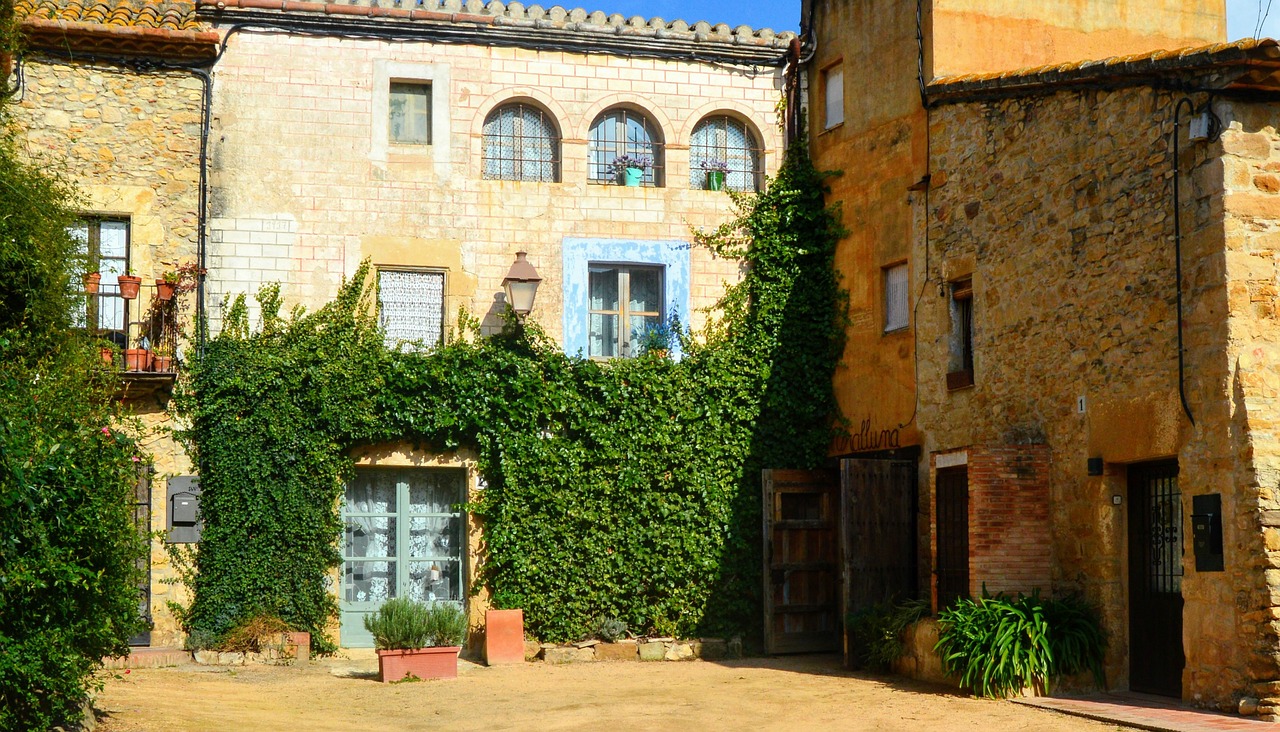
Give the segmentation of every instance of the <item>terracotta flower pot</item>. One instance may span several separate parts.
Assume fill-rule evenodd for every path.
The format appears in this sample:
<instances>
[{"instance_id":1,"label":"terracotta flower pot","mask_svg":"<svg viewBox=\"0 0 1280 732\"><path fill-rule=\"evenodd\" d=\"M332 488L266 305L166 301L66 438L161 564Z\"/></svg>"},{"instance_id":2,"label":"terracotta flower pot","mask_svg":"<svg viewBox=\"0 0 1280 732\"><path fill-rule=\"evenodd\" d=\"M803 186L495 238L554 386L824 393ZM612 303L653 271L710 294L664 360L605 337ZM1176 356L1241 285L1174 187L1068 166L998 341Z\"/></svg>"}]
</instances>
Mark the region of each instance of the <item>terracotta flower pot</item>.
<instances>
[{"instance_id":1,"label":"terracotta flower pot","mask_svg":"<svg viewBox=\"0 0 1280 732\"><path fill-rule=\"evenodd\" d=\"M461 646L434 647L406 650L378 650L380 680L386 683L402 680L410 676L420 679L433 679L456 678L458 658Z\"/></svg>"},{"instance_id":2,"label":"terracotta flower pot","mask_svg":"<svg viewBox=\"0 0 1280 732\"><path fill-rule=\"evenodd\" d=\"M168 282L161 280L156 280L157 298L163 302L167 302L171 300L175 292L176 287L176 283Z\"/></svg>"},{"instance_id":3,"label":"terracotta flower pot","mask_svg":"<svg viewBox=\"0 0 1280 732\"><path fill-rule=\"evenodd\" d=\"M130 300L137 298L141 282L141 278L137 276L127 275L119 275L118 280L120 295L123 299Z\"/></svg>"},{"instance_id":4,"label":"terracotta flower pot","mask_svg":"<svg viewBox=\"0 0 1280 732\"><path fill-rule=\"evenodd\" d=\"M100 350L101 357L105 365L109 366L114 366L114 352L112 348L106 347L102 347Z\"/></svg>"},{"instance_id":5,"label":"terracotta flower pot","mask_svg":"<svg viewBox=\"0 0 1280 732\"><path fill-rule=\"evenodd\" d=\"M148 349L138 348L124 349L125 363L126 370L131 372L140 371L146 371L150 370L152 355Z\"/></svg>"},{"instance_id":6,"label":"terracotta flower pot","mask_svg":"<svg viewBox=\"0 0 1280 732\"><path fill-rule=\"evenodd\" d=\"M157 355L152 357L152 371L160 373L168 373L172 372L173 357L169 356L161 356Z\"/></svg>"},{"instance_id":7,"label":"terracotta flower pot","mask_svg":"<svg viewBox=\"0 0 1280 732\"><path fill-rule=\"evenodd\" d=\"M96 294L99 290L101 274L97 272L94 272L83 275L83 286L85 294Z\"/></svg>"}]
</instances>

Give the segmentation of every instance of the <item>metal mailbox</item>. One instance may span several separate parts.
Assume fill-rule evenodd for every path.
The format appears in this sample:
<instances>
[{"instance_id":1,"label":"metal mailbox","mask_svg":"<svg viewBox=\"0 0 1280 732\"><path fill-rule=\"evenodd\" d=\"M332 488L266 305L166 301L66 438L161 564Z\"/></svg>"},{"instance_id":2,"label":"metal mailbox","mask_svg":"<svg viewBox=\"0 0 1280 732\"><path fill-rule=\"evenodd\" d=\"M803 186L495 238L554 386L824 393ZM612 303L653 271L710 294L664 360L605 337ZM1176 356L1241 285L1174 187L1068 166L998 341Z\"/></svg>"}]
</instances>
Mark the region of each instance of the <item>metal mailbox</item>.
<instances>
[{"instance_id":1,"label":"metal mailbox","mask_svg":"<svg viewBox=\"0 0 1280 732\"><path fill-rule=\"evenodd\" d=\"M167 479L167 542L172 543L197 543L200 539L203 527L203 523L200 513L200 502L201 492L198 476L178 476Z\"/></svg>"},{"instance_id":2,"label":"metal mailbox","mask_svg":"<svg viewBox=\"0 0 1280 732\"><path fill-rule=\"evenodd\" d=\"M1194 553L1197 572L1224 571L1223 537L1221 515L1221 494L1207 494L1192 497L1193 504L1192 527Z\"/></svg>"}]
</instances>

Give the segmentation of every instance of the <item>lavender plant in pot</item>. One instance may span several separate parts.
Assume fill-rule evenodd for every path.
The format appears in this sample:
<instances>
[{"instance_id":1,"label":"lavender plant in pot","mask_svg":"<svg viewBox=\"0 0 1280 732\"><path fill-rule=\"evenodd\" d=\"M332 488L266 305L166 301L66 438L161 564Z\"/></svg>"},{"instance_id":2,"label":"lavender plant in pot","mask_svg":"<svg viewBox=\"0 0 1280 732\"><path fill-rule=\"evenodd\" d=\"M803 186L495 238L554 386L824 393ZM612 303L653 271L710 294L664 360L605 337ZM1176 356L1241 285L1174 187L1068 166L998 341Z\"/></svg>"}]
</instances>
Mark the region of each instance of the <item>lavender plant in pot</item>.
<instances>
[{"instance_id":1,"label":"lavender plant in pot","mask_svg":"<svg viewBox=\"0 0 1280 732\"><path fill-rule=\"evenodd\" d=\"M611 164L622 185L629 187L637 187L642 185L645 177L645 170L653 166L652 158L645 156L635 156L624 154L615 158Z\"/></svg>"},{"instance_id":2,"label":"lavender plant in pot","mask_svg":"<svg viewBox=\"0 0 1280 732\"><path fill-rule=\"evenodd\" d=\"M380 680L384 682L400 681L410 677L423 679L456 677L458 655L467 630L467 621L464 611L458 606L446 603L422 603L401 596L385 602L378 611L364 618L364 626L373 635L379 659Z\"/></svg>"},{"instance_id":3,"label":"lavender plant in pot","mask_svg":"<svg viewBox=\"0 0 1280 732\"><path fill-rule=\"evenodd\" d=\"M727 162L719 160L702 160L699 167L705 172L705 184L706 190L715 191L720 191L724 190L725 183L729 168Z\"/></svg>"}]
</instances>

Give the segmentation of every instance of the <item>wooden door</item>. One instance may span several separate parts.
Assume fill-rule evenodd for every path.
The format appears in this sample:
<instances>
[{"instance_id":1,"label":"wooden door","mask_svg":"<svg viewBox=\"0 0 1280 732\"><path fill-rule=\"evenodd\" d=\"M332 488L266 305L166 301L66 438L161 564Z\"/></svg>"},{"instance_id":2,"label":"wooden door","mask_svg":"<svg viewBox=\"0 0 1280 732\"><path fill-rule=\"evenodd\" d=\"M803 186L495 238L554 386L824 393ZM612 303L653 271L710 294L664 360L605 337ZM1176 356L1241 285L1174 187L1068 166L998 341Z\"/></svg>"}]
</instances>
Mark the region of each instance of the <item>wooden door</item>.
<instances>
[{"instance_id":1,"label":"wooden door","mask_svg":"<svg viewBox=\"0 0 1280 732\"><path fill-rule=\"evenodd\" d=\"M1132 690L1181 698L1182 674L1185 661L1182 639L1182 608L1181 581L1183 574L1183 530L1181 496L1178 484L1178 466L1176 460L1131 466L1129 470L1130 686Z\"/></svg>"},{"instance_id":2,"label":"wooden door","mask_svg":"<svg viewBox=\"0 0 1280 732\"><path fill-rule=\"evenodd\" d=\"M844 459L841 464L843 574L845 613L851 613L888 601L914 598L917 594L917 493L916 464L910 461L889 460Z\"/></svg>"},{"instance_id":3,"label":"wooden door","mask_svg":"<svg viewBox=\"0 0 1280 732\"><path fill-rule=\"evenodd\" d=\"M765 649L770 654L835 651L840 650L838 512L838 484L833 471L764 470L763 474L765 601Z\"/></svg>"},{"instance_id":4,"label":"wooden door","mask_svg":"<svg viewBox=\"0 0 1280 732\"><path fill-rule=\"evenodd\" d=\"M938 469L936 479L936 550L937 610L949 607L956 599L970 597L968 490L967 467Z\"/></svg>"}]
</instances>

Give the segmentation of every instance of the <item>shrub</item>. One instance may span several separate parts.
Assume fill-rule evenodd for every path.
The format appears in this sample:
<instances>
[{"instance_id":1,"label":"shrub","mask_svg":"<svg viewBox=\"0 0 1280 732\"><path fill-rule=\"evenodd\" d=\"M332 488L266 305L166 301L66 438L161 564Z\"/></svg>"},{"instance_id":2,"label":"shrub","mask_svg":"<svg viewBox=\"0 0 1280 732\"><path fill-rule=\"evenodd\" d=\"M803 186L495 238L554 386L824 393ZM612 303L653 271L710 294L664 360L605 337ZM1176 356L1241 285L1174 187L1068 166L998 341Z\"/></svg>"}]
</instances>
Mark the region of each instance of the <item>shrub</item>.
<instances>
[{"instance_id":1,"label":"shrub","mask_svg":"<svg viewBox=\"0 0 1280 732\"><path fill-rule=\"evenodd\" d=\"M982 696L996 698L1010 696L1029 686L1042 685L1047 689L1051 679L1091 670L1100 686L1105 686L1102 667L1105 639L1095 611L1078 597L1047 601L1040 599L1038 591L1029 596L1020 595L1014 600L1001 595L973 600L963 599L939 614L940 636L935 649L941 656L948 675L959 674L961 683Z\"/></svg>"},{"instance_id":2,"label":"shrub","mask_svg":"<svg viewBox=\"0 0 1280 732\"><path fill-rule=\"evenodd\" d=\"M617 618L611 617L600 617L595 620L592 636L602 641L611 643L626 637L628 633L628 625L623 621Z\"/></svg>"},{"instance_id":3,"label":"shrub","mask_svg":"<svg viewBox=\"0 0 1280 732\"><path fill-rule=\"evenodd\" d=\"M906 628L929 614L929 604L922 600L908 600L900 603L884 602L850 614L846 622L852 636L852 651L855 664L859 667L877 671L887 671L893 662L903 655L902 635Z\"/></svg>"},{"instance_id":4,"label":"shrub","mask_svg":"<svg viewBox=\"0 0 1280 732\"><path fill-rule=\"evenodd\" d=\"M273 615L258 615L239 625L223 637L218 645L218 649L222 651L248 653L262 652L264 645L290 630L289 626L281 619Z\"/></svg>"},{"instance_id":5,"label":"shrub","mask_svg":"<svg viewBox=\"0 0 1280 732\"><path fill-rule=\"evenodd\" d=\"M435 647L460 646L465 639L468 627L467 619L465 613L459 606L448 603L432 603L427 610L428 641L427 645Z\"/></svg>"},{"instance_id":6,"label":"shrub","mask_svg":"<svg viewBox=\"0 0 1280 732\"><path fill-rule=\"evenodd\" d=\"M463 610L456 605L445 603L426 604L407 598L402 597L389 600L383 604L379 610L364 618L364 626L374 637L377 650L404 650L428 647L459 646L466 637L467 619Z\"/></svg>"},{"instance_id":7,"label":"shrub","mask_svg":"<svg viewBox=\"0 0 1280 732\"><path fill-rule=\"evenodd\" d=\"M364 617L364 626L373 635L376 650L402 650L426 647L431 633L428 617L428 607L424 604L402 597L387 600L376 612Z\"/></svg>"}]
</instances>

